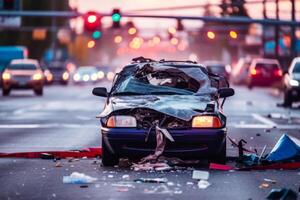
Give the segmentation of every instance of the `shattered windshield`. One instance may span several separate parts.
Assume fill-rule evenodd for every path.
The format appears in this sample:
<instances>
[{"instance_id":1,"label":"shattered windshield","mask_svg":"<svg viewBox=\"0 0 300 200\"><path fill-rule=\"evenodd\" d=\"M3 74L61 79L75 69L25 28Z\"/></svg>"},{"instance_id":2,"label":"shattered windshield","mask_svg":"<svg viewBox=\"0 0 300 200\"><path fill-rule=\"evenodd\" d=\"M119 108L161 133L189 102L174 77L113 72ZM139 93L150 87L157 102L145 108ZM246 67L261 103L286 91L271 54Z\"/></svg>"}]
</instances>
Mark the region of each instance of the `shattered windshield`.
<instances>
[{"instance_id":1,"label":"shattered windshield","mask_svg":"<svg viewBox=\"0 0 300 200\"><path fill-rule=\"evenodd\" d=\"M204 94L210 94L214 93L214 89L210 87L210 81L207 75L198 67L193 66L193 67L187 66L189 67L179 67L164 65L151 65L147 64L139 68L125 77L123 77L123 80L116 83L116 87L112 94L115 95L150 95L154 94L171 95L183 95Z\"/></svg>"}]
</instances>

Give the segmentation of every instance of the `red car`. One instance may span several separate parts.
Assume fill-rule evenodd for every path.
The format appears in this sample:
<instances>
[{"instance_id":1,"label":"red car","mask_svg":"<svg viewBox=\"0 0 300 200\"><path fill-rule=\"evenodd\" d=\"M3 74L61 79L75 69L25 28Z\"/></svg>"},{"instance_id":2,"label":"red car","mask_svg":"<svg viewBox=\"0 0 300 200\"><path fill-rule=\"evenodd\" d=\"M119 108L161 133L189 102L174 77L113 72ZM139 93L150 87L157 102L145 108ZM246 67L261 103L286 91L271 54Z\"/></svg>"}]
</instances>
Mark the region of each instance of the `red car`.
<instances>
[{"instance_id":1,"label":"red car","mask_svg":"<svg viewBox=\"0 0 300 200\"><path fill-rule=\"evenodd\" d=\"M248 74L247 81L248 88L251 88L255 86L273 86L280 85L280 84L282 80L282 72L281 67L279 63L276 59L265 59L259 58L261 59L253 59L249 68Z\"/></svg>"}]
</instances>

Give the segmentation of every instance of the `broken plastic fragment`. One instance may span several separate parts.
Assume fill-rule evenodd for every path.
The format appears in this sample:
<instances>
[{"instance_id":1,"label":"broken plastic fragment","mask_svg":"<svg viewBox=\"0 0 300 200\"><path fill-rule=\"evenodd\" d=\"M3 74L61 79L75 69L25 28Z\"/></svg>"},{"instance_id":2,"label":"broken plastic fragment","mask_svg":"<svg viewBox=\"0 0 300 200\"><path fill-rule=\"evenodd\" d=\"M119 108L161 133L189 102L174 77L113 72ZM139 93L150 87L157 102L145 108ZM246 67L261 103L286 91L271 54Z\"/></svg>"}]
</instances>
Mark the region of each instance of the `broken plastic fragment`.
<instances>
[{"instance_id":1,"label":"broken plastic fragment","mask_svg":"<svg viewBox=\"0 0 300 200\"><path fill-rule=\"evenodd\" d=\"M209 172L206 171L194 170L192 176L193 179L202 180L208 180L209 176Z\"/></svg>"},{"instance_id":2,"label":"broken plastic fragment","mask_svg":"<svg viewBox=\"0 0 300 200\"><path fill-rule=\"evenodd\" d=\"M166 183L168 180L165 178L137 178L139 179L135 179L134 182L143 183Z\"/></svg>"},{"instance_id":3,"label":"broken plastic fragment","mask_svg":"<svg viewBox=\"0 0 300 200\"><path fill-rule=\"evenodd\" d=\"M84 174L82 173L74 172L69 176L63 176L63 183L70 184L85 184L94 182L98 179Z\"/></svg>"},{"instance_id":4,"label":"broken plastic fragment","mask_svg":"<svg viewBox=\"0 0 300 200\"><path fill-rule=\"evenodd\" d=\"M284 188L282 189L272 189L271 191L266 198L266 199L273 200L297 200L297 195L293 190Z\"/></svg>"},{"instance_id":5,"label":"broken plastic fragment","mask_svg":"<svg viewBox=\"0 0 300 200\"><path fill-rule=\"evenodd\" d=\"M295 160L300 157L300 140L297 139L287 135L285 134L280 137L280 138L269 154L265 159L271 162L276 162L290 160Z\"/></svg>"},{"instance_id":6,"label":"broken plastic fragment","mask_svg":"<svg viewBox=\"0 0 300 200\"><path fill-rule=\"evenodd\" d=\"M204 180L200 180L198 183L198 188L201 189L205 189L211 185L208 181Z\"/></svg>"}]
</instances>

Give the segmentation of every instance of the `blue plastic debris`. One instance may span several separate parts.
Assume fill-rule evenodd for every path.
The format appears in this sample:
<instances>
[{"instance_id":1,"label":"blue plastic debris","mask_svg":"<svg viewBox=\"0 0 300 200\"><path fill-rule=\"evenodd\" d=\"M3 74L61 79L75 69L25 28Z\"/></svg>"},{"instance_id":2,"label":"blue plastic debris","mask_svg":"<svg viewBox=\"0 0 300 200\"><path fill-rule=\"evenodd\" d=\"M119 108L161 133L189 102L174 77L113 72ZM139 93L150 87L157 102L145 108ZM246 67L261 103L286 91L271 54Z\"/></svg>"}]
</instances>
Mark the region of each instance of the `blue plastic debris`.
<instances>
[{"instance_id":1,"label":"blue plastic debris","mask_svg":"<svg viewBox=\"0 0 300 200\"><path fill-rule=\"evenodd\" d=\"M266 158L266 160L271 162L290 161L295 160L295 161L299 159L300 161L300 140L297 139L287 135L285 134L281 136L281 137Z\"/></svg>"}]
</instances>

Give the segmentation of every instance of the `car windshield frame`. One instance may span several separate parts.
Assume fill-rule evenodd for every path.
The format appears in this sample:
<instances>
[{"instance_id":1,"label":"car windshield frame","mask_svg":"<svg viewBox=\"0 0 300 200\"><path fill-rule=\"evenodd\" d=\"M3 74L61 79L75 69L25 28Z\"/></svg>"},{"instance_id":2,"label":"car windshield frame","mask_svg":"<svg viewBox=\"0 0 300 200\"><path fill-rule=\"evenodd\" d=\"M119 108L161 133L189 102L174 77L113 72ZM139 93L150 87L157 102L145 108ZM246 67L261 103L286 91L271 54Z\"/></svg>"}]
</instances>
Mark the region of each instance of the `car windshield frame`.
<instances>
[{"instance_id":1,"label":"car windshield frame","mask_svg":"<svg viewBox=\"0 0 300 200\"><path fill-rule=\"evenodd\" d=\"M172 87L164 85L154 85L148 82L141 81L140 78L136 77L136 71L140 67L132 67L131 65L130 69L125 69L126 67L118 74L118 77L113 86L110 93L110 96L126 95L196 95L198 91L199 91L201 87L201 83L199 81L199 87L196 92L188 89L190 88L182 88ZM200 75L207 80L205 81L210 81L209 77L207 72L203 72L200 66L176 66L176 67L168 65L169 66L163 66L178 70L188 70L192 68L200 70L204 73ZM209 91L204 91L203 95L207 94L208 95L214 92ZM194 78L185 73L183 71L181 72L191 79ZM196 81L198 80L193 80Z\"/></svg>"}]
</instances>

